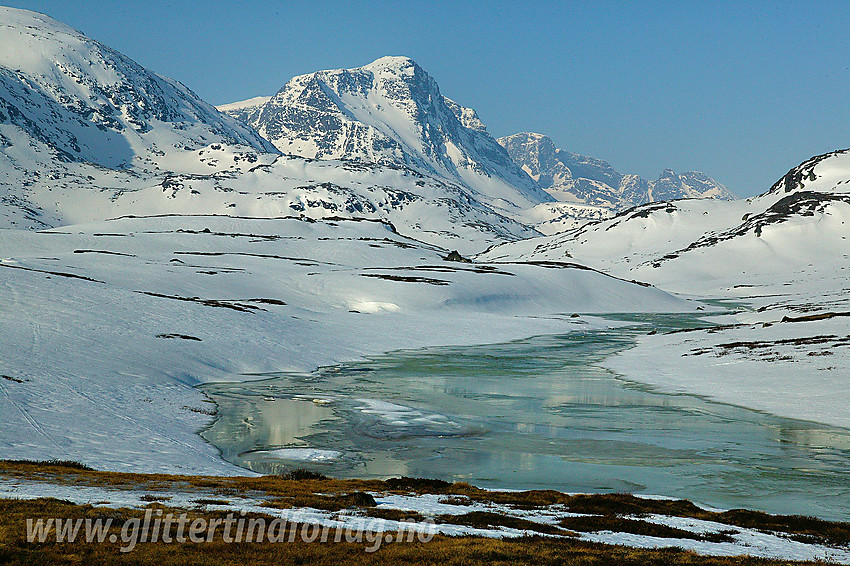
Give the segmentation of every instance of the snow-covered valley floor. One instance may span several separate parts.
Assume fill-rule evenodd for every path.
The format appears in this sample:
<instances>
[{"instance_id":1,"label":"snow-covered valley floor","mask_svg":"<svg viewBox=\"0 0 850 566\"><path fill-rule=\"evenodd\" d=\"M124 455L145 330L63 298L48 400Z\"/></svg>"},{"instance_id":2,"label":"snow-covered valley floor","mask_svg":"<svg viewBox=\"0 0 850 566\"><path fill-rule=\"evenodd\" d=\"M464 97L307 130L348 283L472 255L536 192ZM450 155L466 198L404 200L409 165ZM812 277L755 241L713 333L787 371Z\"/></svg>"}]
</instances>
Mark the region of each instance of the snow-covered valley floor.
<instances>
[{"instance_id":1,"label":"snow-covered valley floor","mask_svg":"<svg viewBox=\"0 0 850 566\"><path fill-rule=\"evenodd\" d=\"M245 472L221 460L217 451L196 434L210 421L215 407L194 387L202 382L244 380L246 375L292 370L310 371L321 366L401 348L488 343L614 324L592 316L573 317L575 313L639 312L693 312L697 306L651 287L634 284L579 266L445 262L446 251L402 236L382 222L349 220L315 222L294 218L274 219L168 216L123 219L38 232L0 230L0 325L3 329L0 419L4 424L0 447L5 458L74 459L107 470L231 474Z\"/></svg>"}]
</instances>

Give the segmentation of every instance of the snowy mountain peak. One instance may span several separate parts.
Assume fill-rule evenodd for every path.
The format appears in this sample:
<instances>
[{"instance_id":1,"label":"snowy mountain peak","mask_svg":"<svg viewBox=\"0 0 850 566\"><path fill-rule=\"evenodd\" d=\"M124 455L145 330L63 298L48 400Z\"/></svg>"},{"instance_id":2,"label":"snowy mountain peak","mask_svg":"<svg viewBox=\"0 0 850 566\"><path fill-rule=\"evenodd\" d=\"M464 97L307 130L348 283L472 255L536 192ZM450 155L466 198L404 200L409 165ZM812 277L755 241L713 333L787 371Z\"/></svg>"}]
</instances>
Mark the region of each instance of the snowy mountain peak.
<instances>
[{"instance_id":1,"label":"snowy mountain peak","mask_svg":"<svg viewBox=\"0 0 850 566\"><path fill-rule=\"evenodd\" d=\"M276 148L247 125L201 101L187 87L149 71L123 55L45 16L20 10L1 9L0 16L0 228L42 229L128 215L193 214L252 217L355 218L386 222L429 243L472 253L496 243L537 234L531 228L495 210L496 198L479 198L479 193L460 183L399 165L315 160L280 155ZM372 70L317 74L293 79L292 90L230 106L229 111L247 113L265 111L292 94L291 112L341 119L341 123L367 133L402 154L411 142L421 142L421 151L434 147L424 140L457 140L457 146L481 150L469 142L489 139L512 167L516 168L493 138L464 128L440 95L435 82L411 62L396 58L377 62ZM318 100L344 112L373 110L387 124L410 125L410 131L383 130L345 118L350 114L317 111ZM501 188L517 201L519 192L505 183ZM460 132L453 138L442 134L444 124ZM475 114L461 109L460 114L472 124ZM415 112L418 120L403 121Z\"/></svg>"},{"instance_id":2,"label":"snowy mountain peak","mask_svg":"<svg viewBox=\"0 0 850 566\"><path fill-rule=\"evenodd\" d=\"M19 139L21 133L46 145L61 159L92 162L107 167L127 167L137 160L151 165L165 155L198 149L213 143L239 144L260 150L274 149L249 128L214 109L181 84L150 72L123 55L42 14L11 8L0 8L0 127L6 140Z\"/></svg>"},{"instance_id":3,"label":"snowy mountain peak","mask_svg":"<svg viewBox=\"0 0 850 566\"><path fill-rule=\"evenodd\" d=\"M386 70L392 72L399 72L411 75L418 71L422 71L418 64L410 58L405 56L384 56L362 67L365 70L375 71Z\"/></svg>"},{"instance_id":4,"label":"snowy mountain peak","mask_svg":"<svg viewBox=\"0 0 850 566\"><path fill-rule=\"evenodd\" d=\"M847 184L850 165L850 149L844 149L812 157L790 170L780 179L762 196L775 195L781 196L785 194L803 190L814 190L821 193L847 193L850 188Z\"/></svg>"},{"instance_id":5,"label":"snowy mountain peak","mask_svg":"<svg viewBox=\"0 0 850 566\"><path fill-rule=\"evenodd\" d=\"M257 107L249 104L221 106L222 110L250 125L283 152L311 158L357 160L406 166L459 183L471 189L475 197L507 210L523 209L551 199L512 161L505 150L486 132L486 128L474 110L466 108L443 96L435 80L411 59L404 57L383 57L363 67L321 71L292 78L273 98Z\"/></svg>"},{"instance_id":6,"label":"snowy mountain peak","mask_svg":"<svg viewBox=\"0 0 850 566\"><path fill-rule=\"evenodd\" d=\"M647 181L636 175L619 173L606 161L558 149L550 138L538 133L524 132L501 138L497 141L505 147L512 159L547 192L559 201L605 207L614 210L623 210L648 202L686 198L710 198L729 199L736 198L725 187L701 172L686 172L678 175L671 169L665 169L656 181Z\"/></svg>"},{"instance_id":7,"label":"snowy mountain peak","mask_svg":"<svg viewBox=\"0 0 850 566\"><path fill-rule=\"evenodd\" d=\"M426 96L440 96L439 87L434 79L420 66L412 59L402 56L385 56L359 68L348 70L354 73L369 73L377 80L374 86L392 91L395 83L400 83L410 85L409 97L413 98L418 94ZM396 97L397 101L403 99L405 92L399 91ZM325 73L333 73L333 71L325 71Z\"/></svg>"}]
</instances>

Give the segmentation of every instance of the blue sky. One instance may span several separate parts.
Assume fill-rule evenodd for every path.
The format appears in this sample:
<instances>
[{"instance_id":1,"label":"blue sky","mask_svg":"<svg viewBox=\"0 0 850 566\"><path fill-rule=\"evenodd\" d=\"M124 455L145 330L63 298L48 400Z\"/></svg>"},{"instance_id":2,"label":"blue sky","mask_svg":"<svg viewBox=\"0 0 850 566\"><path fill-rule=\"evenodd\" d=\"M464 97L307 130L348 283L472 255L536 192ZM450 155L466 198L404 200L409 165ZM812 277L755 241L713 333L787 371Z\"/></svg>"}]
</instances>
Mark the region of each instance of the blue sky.
<instances>
[{"instance_id":1,"label":"blue sky","mask_svg":"<svg viewBox=\"0 0 850 566\"><path fill-rule=\"evenodd\" d=\"M850 2L500 2L283 2L101 1L77 2L44 0L9 3L49 14L160 73L178 79L208 101L218 104L276 92L291 76L321 69L360 66L384 55L410 55L436 79L445 95L477 110L493 135L500 136L524 130L550 135L561 148L605 159L620 171L655 178L663 168L704 171L744 197L764 191L791 167L814 154L850 146L850 28Z\"/></svg>"}]
</instances>

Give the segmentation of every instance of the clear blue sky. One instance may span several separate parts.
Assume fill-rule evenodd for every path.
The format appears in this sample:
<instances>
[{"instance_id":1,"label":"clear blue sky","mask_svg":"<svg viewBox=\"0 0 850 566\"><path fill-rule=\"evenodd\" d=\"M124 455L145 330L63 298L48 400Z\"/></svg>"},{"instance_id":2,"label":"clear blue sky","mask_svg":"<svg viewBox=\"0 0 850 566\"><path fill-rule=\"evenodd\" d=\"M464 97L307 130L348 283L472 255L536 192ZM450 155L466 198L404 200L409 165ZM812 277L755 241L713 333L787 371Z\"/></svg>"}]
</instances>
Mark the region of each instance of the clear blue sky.
<instances>
[{"instance_id":1,"label":"clear blue sky","mask_svg":"<svg viewBox=\"0 0 850 566\"><path fill-rule=\"evenodd\" d=\"M113 47L153 70L182 81L207 101L218 104L276 92L292 76L321 69L360 66L384 55L410 55L436 79L445 95L477 110L492 134L498 136L533 130L550 136L564 149L605 159L620 171L655 178L663 168L704 171L744 197L763 191L790 168L814 154L850 146L850 2L645 2L418 2L283 2L103 1L11 1L12 5L44 12Z\"/></svg>"}]
</instances>

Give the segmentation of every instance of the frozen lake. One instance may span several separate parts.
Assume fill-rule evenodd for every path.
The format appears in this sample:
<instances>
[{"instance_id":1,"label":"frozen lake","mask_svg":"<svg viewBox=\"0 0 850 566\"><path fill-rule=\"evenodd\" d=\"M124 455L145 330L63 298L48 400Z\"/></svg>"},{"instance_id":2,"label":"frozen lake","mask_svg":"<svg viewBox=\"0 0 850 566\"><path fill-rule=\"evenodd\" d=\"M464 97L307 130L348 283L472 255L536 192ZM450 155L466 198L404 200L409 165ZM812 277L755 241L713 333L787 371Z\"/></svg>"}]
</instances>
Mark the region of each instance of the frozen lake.
<instances>
[{"instance_id":1,"label":"frozen lake","mask_svg":"<svg viewBox=\"0 0 850 566\"><path fill-rule=\"evenodd\" d=\"M570 492L628 492L679 497L724 508L744 507L786 514L804 514L844 520L850 515L850 430L788 419L733 406L710 402L694 396L665 394L623 379L596 364L605 357L632 345L636 334L690 326L697 320L684 314L618 317L651 324L604 331L575 332L559 336L545 336L506 344L396 352L355 363L323 368L311 374L276 374L260 381L204 385L203 390L219 404L219 418L202 436L220 448L225 459L258 472L275 473L295 468L313 469L337 477L378 478L403 475L469 482L480 487L560 490Z\"/></svg>"}]
</instances>

